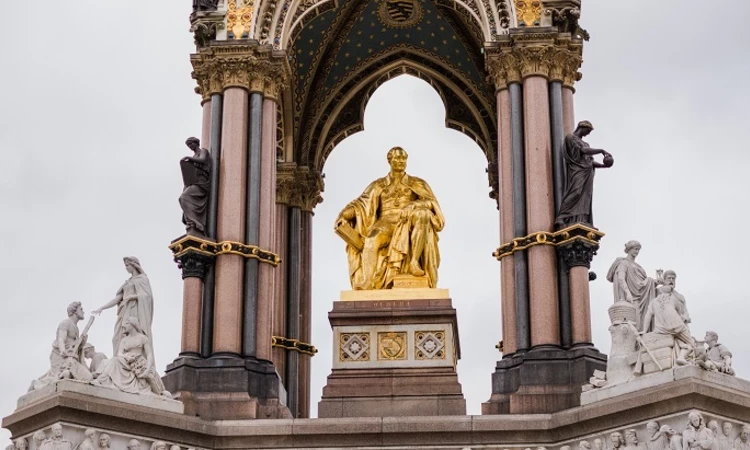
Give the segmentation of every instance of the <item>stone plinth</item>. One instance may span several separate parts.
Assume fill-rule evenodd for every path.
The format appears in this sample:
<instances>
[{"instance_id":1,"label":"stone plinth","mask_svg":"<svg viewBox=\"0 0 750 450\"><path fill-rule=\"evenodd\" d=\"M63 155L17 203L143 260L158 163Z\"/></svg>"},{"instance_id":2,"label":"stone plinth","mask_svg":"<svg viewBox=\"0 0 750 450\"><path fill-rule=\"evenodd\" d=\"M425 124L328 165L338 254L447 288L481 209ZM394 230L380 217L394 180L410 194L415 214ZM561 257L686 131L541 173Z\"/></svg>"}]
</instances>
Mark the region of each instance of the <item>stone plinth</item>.
<instances>
[{"instance_id":1,"label":"stone plinth","mask_svg":"<svg viewBox=\"0 0 750 450\"><path fill-rule=\"evenodd\" d=\"M132 405L141 406L156 410L178 413L184 413L184 407L181 402L167 397L154 395L140 395L132 394L113 389L93 385L73 380L60 380L41 389L30 392L20 397L17 402L17 410L21 410L34 404L62 393L73 393L85 396Z\"/></svg>"},{"instance_id":2,"label":"stone plinth","mask_svg":"<svg viewBox=\"0 0 750 450\"><path fill-rule=\"evenodd\" d=\"M446 289L413 288L370 291L342 292L342 301L335 302L329 317L334 337L333 368L318 408L319 417L436 416L465 414L466 406L456 371L456 364L460 354L456 313Z\"/></svg>"},{"instance_id":3,"label":"stone plinth","mask_svg":"<svg viewBox=\"0 0 750 450\"><path fill-rule=\"evenodd\" d=\"M497 362L496 369L492 376L492 394L488 402L482 405L482 415L501 414L518 414L551 413L571 408L580 405L580 397L583 385L587 384L595 370L606 370L607 357L591 346L567 350L550 348L542 348L512 355Z\"/></svg>"},{"instance_id":4,"label":"stone plinth","mask_svg":"<svg viewBox=\"0 0 750 450\"><path fill-rule=\"evenodd\" d=\"M226 357L213 357L206 359L185 357L178 359L168 366L163 380L166 388L175 395L185 406L185 414L214 420L263 419L290 418L291 414L286 406L286 392L279 376L271 362L252 358Z\"/></svg>"}]
</instances>

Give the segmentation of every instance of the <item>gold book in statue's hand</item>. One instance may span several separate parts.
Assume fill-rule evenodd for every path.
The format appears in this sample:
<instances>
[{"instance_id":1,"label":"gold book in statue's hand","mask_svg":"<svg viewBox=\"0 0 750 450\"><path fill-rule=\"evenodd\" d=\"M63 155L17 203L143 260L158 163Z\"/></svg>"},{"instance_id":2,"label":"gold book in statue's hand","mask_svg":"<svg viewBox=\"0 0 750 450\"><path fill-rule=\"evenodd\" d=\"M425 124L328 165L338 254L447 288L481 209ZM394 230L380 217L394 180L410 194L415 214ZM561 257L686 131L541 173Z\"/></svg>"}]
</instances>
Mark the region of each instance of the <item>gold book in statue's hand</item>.
<instances>
[{"instance_id":1,"label":"gold book in statue's hand","mask_svg":"<svg viewBox=\"0 0 750 450\"><path fill-rule=\"evenodd\" d=\"M352 246L359 251L362 251L364 247L364 243L360 235L350 225L347 221L342 220L336 224L334 228L335 233L344 240L347 244Z\"/></svg>"}]
</instances>

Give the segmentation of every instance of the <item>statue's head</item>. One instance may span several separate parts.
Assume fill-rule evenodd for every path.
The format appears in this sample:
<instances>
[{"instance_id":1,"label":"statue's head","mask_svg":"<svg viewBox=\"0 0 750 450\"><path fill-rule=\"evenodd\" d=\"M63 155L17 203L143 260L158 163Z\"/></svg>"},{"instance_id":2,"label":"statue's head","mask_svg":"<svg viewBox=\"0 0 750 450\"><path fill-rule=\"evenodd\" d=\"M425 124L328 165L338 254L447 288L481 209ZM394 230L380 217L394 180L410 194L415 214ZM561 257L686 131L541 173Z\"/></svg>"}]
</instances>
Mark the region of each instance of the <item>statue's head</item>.
<instances>
[{"instance_id":1,"label":"statue's head","mask_svg":"<svg viewBox=\"0 0 750 450\"><path fill-rule=\"evenodd\" d=\"M67 309L67 313L68 317L72 317L76 316L80 319L84 319L84 313L81 302L76 301L68 305Z\"/></svg>"},{"instance_id":2,"label":"statue's head","mask_svg":"<svg viewBox=\"0 0 750 450\"><path fill-rule=\"evenodd\" d=\"M625 253L634 258L638 256L639 252L640 252L641 246L640 242L639 242L635 240L630 240L632 241L628 241L625 245Z\"/></svg>"},{"instance_id":3,"label":"statue's head","mask_svg":"<svg viewBox=\"0 0 750 450\"><path fill-rule=\"evenodd\" d=\"M747 442L750 437L750 425L743 425L741 430L740 437L743 442Z\"/></svg>"},{"instance_id":4,"label":"statue's head","mask_svg":"<svg viewBox=\"0 0 750 450\"><path fill-rule=\"evenodd\" d=\"M88 438L93 440L95 437L96 430L90 428L85 430L84 435Z\"/></svg>"},{"instance_id":5,"label":"statue's head","mask_svg":"<svg viewBox=\"0 0 750 450\"><path fill-rule=\"evenodd\" d=\"M91 359L96 353L95 347L92 344L88 343L84 346L83 351L84 357ZM93 434L93 430L89 429L85 432L92 431Z\"/></svg>"},{"instance_id":6,"label":"statue's head","mask_svg":"<svg viewBox=\"0 0 750 450\"><path fill-rule=\"evenodd\" d=\"M718 335L716 332L712 331L707 331L705 335L704 341L710 346L715 346L718 341Z\"/></svg>"},{"instance_id":7,"label":"statue's head","mask_svg":"<svg viewBox=\"0 0 750 450\"><path fill-rule=\"evenodd\" d=\"M61 438L63 434L63 429L62 425L58 424L56 424L51 427L51 430L53 438Z\"/></svg>"},{"instance_id":8,"label":"statue's head","mask_svg":"<svg viewBox=\"0 0 750 450\"><path fill-rule=\"evenodd\" d=\"M621 433L617 432L613 432L610 436L610 440L612 444L615 448L617 448L621 446L623 442L623 438Z\"/></svg>"},{"instance_id":9,"label":"statue's head","mask_svg":"<svg viewBox=\"0 0 750 450\"><path fill-rule=\"evenodd\" d=\"M16 450L27 450L28 448L28 443L26 439L24 438L19 438L14 441L14 445L10 446Z\"/></svg>"},{"instance_id":10,"label":"statue's head","mask_svg":"<svg viewBox=\"0 0 750 450\"><path fill-rule=\"evenodd\" d=\"M709 422L708 420L707 427L711 430L712 430L715 436L718 436L719 430L719 426L718 421L714 420L710 420Z\"/></svg>"},{"instance_id":11,"label":"statue's head","mask_svg":"<svg viewBox=\"0 0 750 450\"><path fill-rule=\"evenodd\" d=\"M597 450L601 450L603 447L603 443L602 439L598 438L597 438L595 439L594 440L594 449Z\"/></svg>"},{"instance_id":12,"label":"statue's head","mask_svg":"<svg viewBox=\"0 0 750 450\"><path fill-rule=\"evenodd\" d=\"M186 140L185 145L193 151L195 151L194 152L198 150L200 146L200 141L198 138L194 137L190 137Z\"/></svg>"},{"instance_id":13,"label":"statue's head","mask_svg":"<svg viewBox=\"0 0 750 450\"><path fill-rule=\"evenodd\" d=\"M663 275L665 285L673 287L675 287L676 283L676 272L672 270L666 270Z\"/></svg>"},{"instance_id":14,"label":"statue's head","mask_svg":"<svg viewBox=\"0 0 750 450\"><path fill-rule=\"evenodd\" d=\"M693 411L689 413L688 417L689 421L689 425L696 429L701 428L703 424L703 417L700 413L696 411Z\"/></svg>"},{"instance_id":15,"label":"statue's head","mask_svg":"<svg viewBox=\"0 0 750 450\"><path fill-rule=\"evenodd\" d=\"M128 450L140 450L141 446L140 442L139 441L135 439L131 439L128 443L127 446Z\"/></svg>"},{"instance_id":16,"label":"statue's head","mask_svg":"<svg viewBox=\"0 0 750 450\"><path fill-rule=\"evenodd\" d=\"M122 330L130 334L134 332L142 333L142 332L137 316L128 316L123 322L122 326Z\"/></svg>"},{"instance_id":17,"label":"statue's head","mask_svg":"<svg viewBox=\"0 0 750 450\"><path fill-rule=\"evenodd\" d=\"M102 448L109 448L111 443L111 440L109 435L105 433L104 433L100 435L99 440L99 447Z\"/></svg>"},{"instance_id":18,"label":"statue's head","mask_svg":"<svg viewBox=\"0 0 750 450\"><path fill-rule=\"evenodd\" d=\"M123 258L123 260L126 270L132 275L143 274L144 272L141 266L138 258L133 256L128 256Z\"/></svg>"},{"instance_id":19,"label":"statue's head","mask_svg":"<svg viewBox=\"0 0 750 450\"><path fill-rule=\"evenodd\" d=\"M654 421L649 421L646 426L647 430L651 436L658 432L660 427L659 426L658 422Z\"/></svg>"},{"instance_id":20,"label":"statue's head","mask_svg":"<svg viewBox=\"0 0 750 450\"><path fill-rule=\"evenodd\" d=\"M408 157L407 152L403 148L399 147L392 147L387 154L387 159L390 166L393 171L397 172L401 172L405 171Z\"/></svg>"},{"instance_id":21,"label":"statue's head","mask_svg":"<svg viewBox=\"0 0 750 450\"><path fill-rule=\"evenodd\" d=\"M637 433L635 429L629 429L624 432L625 442L630 446L636 446L638 442L637 435Z\"/></svg>"},{"instance_id":22,"label":"statue's head","mask_svg":"<svg viewBox=\"0 0 750 450\"><path fill-rule=\"evenodd\" d=\"M576 134L581 137L584 137L588 135L592 132L594 128L591 122L586 120L579 122L575 131Z\"/></svg>"},{"instance_id":23,"label":"statue's head","mask_svg":"<svg viewBox=\"0 0 750 450\"><path fill-rule=\"evenodd\" d=\"M592 447L591 446L590 442L586 440L582 440L584 441L580 441L579 446L579 450L591 450Z\"/></svg>"},{"instance_id":24,"label":"statue's head","mask_svg":"<svg viewBox=\"0 0 750 450\"><path fill-rule=\"evenodd\" d=\"M730 422L724 422L722 425L722 430L725 436L728 437L732 434L733 426L734 425Z\"/></svg>"},{"instance_id":25,"label":"statue's head","mask_svg":"<svg viewBox=\"0 0 750 450\"><path fill-rule=\"evenodd\" d=\"M40 430L33 434L33 439L36 443L38 448L41 442L47 439L47 437L44 431Z\"/></svg>"}]
</instances>

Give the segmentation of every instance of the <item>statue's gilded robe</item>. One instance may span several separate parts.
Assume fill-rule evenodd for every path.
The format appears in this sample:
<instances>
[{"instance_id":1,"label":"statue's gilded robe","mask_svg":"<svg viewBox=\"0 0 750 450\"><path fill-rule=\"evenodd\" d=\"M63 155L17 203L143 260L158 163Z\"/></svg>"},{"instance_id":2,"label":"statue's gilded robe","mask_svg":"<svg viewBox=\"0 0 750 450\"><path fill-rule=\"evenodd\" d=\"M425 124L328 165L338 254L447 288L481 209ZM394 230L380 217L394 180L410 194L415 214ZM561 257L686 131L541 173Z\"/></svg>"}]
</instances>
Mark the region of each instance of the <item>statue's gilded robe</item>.
<instances>
[{"instance_id":1,"label":"statue's gilded robe","mask_svg":"<svg viewBox=\"0 0 750 450\"><path fill-rule=\"evenodd\" d=\"M401 183L409 188L417 198L413 202L416 210L430 215L428 231L425 237L425 246L419 261L428 278L430 287L436 287L438 276L437 272L440 262L437 233L444 228L444 217L437 200L429 185L422 179L404 174ZM373 278L375 290L391 288L394 276L408 272L408 267L411 256L411 220L406 220L395 223L390 243L378 251L377 269ZM371 183L360 196L349 204L355 211L355 220L349 222L364 241L375 225L388 227L381 215L381 196L393 181L390 174ZM351 245L346 245L350 278L353 287L361 285L364 279L361 251Z\"/></svg>"}]
</instances>

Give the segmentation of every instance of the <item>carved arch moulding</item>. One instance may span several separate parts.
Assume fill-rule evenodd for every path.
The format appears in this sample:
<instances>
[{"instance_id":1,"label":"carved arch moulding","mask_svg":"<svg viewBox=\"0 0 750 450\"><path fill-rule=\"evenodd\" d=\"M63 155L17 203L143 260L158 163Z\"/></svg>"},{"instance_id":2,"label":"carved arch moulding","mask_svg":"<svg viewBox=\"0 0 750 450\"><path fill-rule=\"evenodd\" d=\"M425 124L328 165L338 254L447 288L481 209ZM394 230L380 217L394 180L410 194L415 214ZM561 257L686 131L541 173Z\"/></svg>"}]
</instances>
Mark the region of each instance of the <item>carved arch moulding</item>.
<instances>
[{"instance_id":1,"label":"carved arch moulding","mask_svg":"<svg viewBox=\"0 0 750 450\"><path fill-rule=\"evenodd\" d=\"M260 0L256 8L254 37L262 43L272 44L276 49L286 49L292 46L296 37L305 25L323 13L339 7L345 2L364 1L388 1L386 0ZM467 28L478 30L485 42L494 41L498 35L507 34L510 28L517 26L517 18L515 0L421 0L434 2L438 6L454 10L466 24Z\"/></svg>"}]
</instances>

